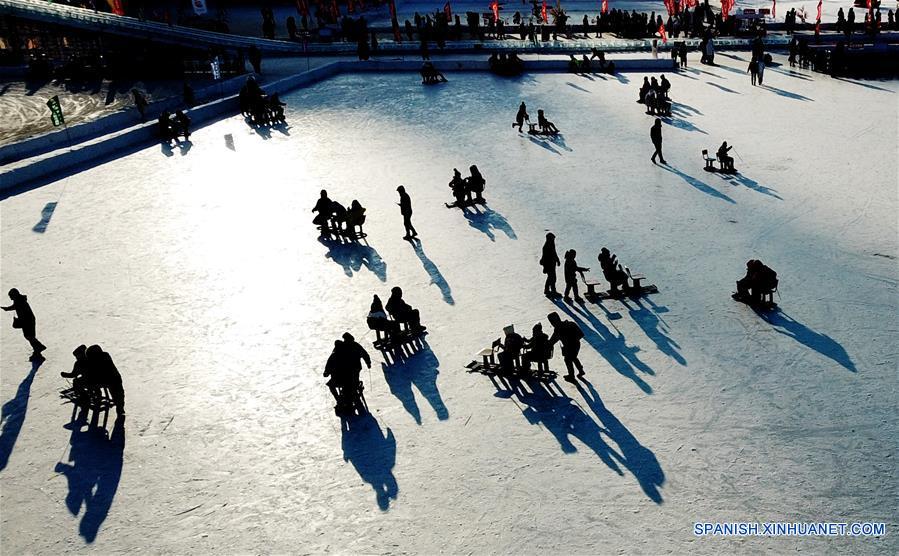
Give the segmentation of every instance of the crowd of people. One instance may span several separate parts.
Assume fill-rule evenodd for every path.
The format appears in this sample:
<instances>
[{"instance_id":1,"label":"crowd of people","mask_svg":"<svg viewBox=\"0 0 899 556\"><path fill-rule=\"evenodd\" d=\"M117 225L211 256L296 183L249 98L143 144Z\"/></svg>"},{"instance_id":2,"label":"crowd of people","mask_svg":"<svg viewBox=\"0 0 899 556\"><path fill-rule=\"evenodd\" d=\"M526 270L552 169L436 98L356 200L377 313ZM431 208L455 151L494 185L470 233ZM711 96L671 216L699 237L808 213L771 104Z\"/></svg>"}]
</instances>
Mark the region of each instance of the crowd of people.
<instances>
[{"instance_id":1,"label":"crowd of people","mask_svg":"<svg viewBox=\"0 0 899 556\"><path fill-rule=\"evenodd\" d=\"M546 316L553 330L551 337L544 332L542 323L537 323L533 326L531 338L523 337L515 331L513 324L503 328L503 337L493 342L491 348L498 353L499 373L505 375L513 375L520 372L526 374L532 371L531 366L536 363L548 365L548 361L552 358L555 345L561 343L561 351L567 371L564 381L576 382L575 369L579 378L585 375L583 366L578 357L584 334L578 325L572 321L562 319L555 311Z\"/></svg>"},{"instance_id":2,"label":"crowd of people","mask_svg":"<svg viewBox=\"0 0 899 556\"><path fill-rule=\"evenodd\" d=\"M646 106L646 113L650 115L661 115L670 116L672 104L669 95L671 84L665 76L662 74L658 80L654 77L648 77L644 76L644 80L639 91L639 96L637 102Z\"/></svg>"},{"instance_id":3,"label":"crowd of people","mask_svg":"<svg viewBox=\"0 0 899 556\"><path fill-rule=\"evenodd\" d=\"M266 95L253 76L249 76L240 91L238 96L240 113L253 125L258 126L281 124L286 122L284 111L285 104L280 99L278 94Z\"/></svg>"},{"instance_id":4,"label":"crowd of people","mask_svg":"<svg viewBox=\"0 0 899 556\"><path fill-rule=\"evenodd\" d=\"M590 271L590 267L583 267L578 264L576 250L570 249L564 253L564 265L560 259L557 252L554 233L547 232L539 263L546 277L544 285L544 295L552 299L562 297L568 303L573 302L570 293L574 293L574 302L582 303L578 288L578 276L585 281L584 272ZM628 286L629 270L618 262L617 257L604 246L597 255L604 278L610 283L609 295L620 295ZM565 286L564 295L560 295L556 289L557 271L558 266L563 266L563 274Z\"/></svg>"},{"instance_id":5,"label":"crowd of people","mask_svg":"<svg viewBox=\"0 0 899 556\"><path fill-rule=\"evenodd\" d=\"M358 200L353 200L348 208L339 202L329 198L327 191L323 189L320 193L320 197L311 211L317 213L312 222L319 227L322 236L334 235L354 237L365 237L362 228L366 218L366 209L362 207Z\"/></svg>"}]
</instances>

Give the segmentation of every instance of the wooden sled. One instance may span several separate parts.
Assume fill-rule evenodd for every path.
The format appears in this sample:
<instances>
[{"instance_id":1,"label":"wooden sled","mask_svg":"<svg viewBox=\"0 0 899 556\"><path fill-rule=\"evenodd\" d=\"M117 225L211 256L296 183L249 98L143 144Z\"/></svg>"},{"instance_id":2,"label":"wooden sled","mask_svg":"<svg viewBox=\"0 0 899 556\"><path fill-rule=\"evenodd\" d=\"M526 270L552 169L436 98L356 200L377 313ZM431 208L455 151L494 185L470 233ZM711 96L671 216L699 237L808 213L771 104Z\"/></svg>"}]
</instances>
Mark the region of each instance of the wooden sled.
<instances>
[{"instance_id":1,"label":"wooden sled","mask_svg":"<svg viewBox=\"0 0 899 556\"><path fill-rule=\"evenodd\" d=\"M403 330L398 333L389 336L379 337L373 342L373 347L380 351L387 351L394 350L403 346L421 339L428 334L426 327L422 326L420 329L412 330Z\"/></svg>"}]
</instances>

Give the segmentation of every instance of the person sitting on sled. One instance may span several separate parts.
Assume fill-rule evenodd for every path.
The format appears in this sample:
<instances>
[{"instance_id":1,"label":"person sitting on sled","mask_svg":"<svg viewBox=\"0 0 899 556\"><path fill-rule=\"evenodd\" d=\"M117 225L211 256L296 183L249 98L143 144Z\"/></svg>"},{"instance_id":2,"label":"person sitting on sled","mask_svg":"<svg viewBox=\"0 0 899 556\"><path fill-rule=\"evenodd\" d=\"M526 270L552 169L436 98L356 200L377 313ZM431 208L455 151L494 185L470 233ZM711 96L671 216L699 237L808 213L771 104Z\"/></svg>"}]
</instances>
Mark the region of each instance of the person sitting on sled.
<instances>
[{"instance_id":1,"label":"person sitting on sled","mask_svg":"<svg viewBox=\"0 0 899 556\"><path fill-rule=\"evenodd\" d=\"M545 118L544 112L541 108L538 111L538 124L540 128L543 133L558 133L559 131L557 127L550 121Z\"/></svg>"},{"instance_id":2,"label":"person sitting on sled","mask_svg":"<svg viewBox=\"0 0 899 556\"><path fill-rule=\"evenodd\" d=\"M746 265L747 271L745 277L736 282L737 288L737 293L733 294L733 298L740 301L760 302L762 294L772 291L777 286L777 273L759 260L748 260Z\"/></svg>"}]
</instances>

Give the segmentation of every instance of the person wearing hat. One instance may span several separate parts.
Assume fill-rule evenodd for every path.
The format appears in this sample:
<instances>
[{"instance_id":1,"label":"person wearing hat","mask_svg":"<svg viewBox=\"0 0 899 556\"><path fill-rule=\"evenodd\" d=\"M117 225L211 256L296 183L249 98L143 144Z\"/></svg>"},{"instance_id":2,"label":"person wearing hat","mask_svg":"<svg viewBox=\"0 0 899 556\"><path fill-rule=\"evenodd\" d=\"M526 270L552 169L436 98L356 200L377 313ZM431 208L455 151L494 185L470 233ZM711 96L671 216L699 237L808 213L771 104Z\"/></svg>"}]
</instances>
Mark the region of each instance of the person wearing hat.
<instances>
[{"instance_id":1,"label":"person wearing hat","mask_svg":"<svg viewBox=\"0 0 899 556\"><path fill-rule=\"evenodd\" d=\"M16 311L16 316L13 320L13 327L21 329L26 340L28 340L33 350L31 357L31 361L43 358L41 354L46 348L36 337L36 320L33 312L27 300L27 296L19 292L16 288L9 289L8 296L13 302L10 306L0 307L6 311Z\"/></svg>"},{"instance_id":2,"label":"person wearing hat","mask_svg":"<svg viewBox=\"0 0 899 556\"><path fill-rule=\"evenodd\" d=\"M514 325L510 325L503 328L506 341L498 340L493 344L503 349L499 354L500 371L505 374L513 374L515 370L514 365L515 361L521 354L522 349L524 345L524 340L514 329Z\"/></svg>"},{"instance_id":3,"label":"person wearing hat","mask_svg":"<svg viewBox=\"0 0 899 556\"><path fill-rule=\"evenodd\" d=\"M406 192L404 186L400 185L397 189L400 197L400 203L398 203L403 217L403 221L406 234L403 239L412 239L418 235L411 222L412 210L410 197Z\"/></svg>"},{"instance_id":4,"label":"person wearing hat","mask_svg":"<svg viewBox=\"0 0 899 556\"><path fill-rule=\"evenodd\" d=\"M546 240L542 249L542 255L539 262L546 277L544 288L544 294L549 297L558 297L559 295L556 289L556 267L560 266L560 260L557 253L555 243L555 236L552 232L546 233Z\"/></svg>"},{"instance_id":5,"label":"person wearing hat","mask_svg":"<svg viewBox=\"0 0 899 556\"><path fill-rule=\"evenodd\" d=\"M556 312L548 314L548 319L554 330L552 335L549 340L550 347L554 346L559 341L562 345L561 350L568 373L564 380L575 383L574 366L579 370L578 376L583 376L585 373L582 365L578 358L580 347L580 342L584 335L578 325L572 321L563 321Z\"/></svg>"}]
</instances>

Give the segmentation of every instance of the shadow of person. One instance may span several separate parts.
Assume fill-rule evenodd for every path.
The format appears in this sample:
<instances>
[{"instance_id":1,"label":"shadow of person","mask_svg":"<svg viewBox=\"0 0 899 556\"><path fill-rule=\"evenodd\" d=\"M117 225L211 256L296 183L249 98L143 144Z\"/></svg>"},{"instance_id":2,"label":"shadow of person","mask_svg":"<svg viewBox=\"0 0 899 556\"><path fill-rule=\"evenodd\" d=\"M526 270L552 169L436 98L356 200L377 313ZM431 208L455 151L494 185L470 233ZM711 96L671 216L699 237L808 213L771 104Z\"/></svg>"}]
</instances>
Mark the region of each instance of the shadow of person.
<instances>
[{"instance_id":1,"label":"shadow of person","mask_svg":"<svg viewBox=\"0 0 899 556\"><path fill-rule=\"evenodd\" d=\"M125 445L124 416L118 416L111 433L97 423L98 413L94 413L90 423L86 423L86 410L81 410L81 414L65 427L71 429L69 463L60 462L55 465L55 471L67 476L69 492L66 498L66 506L72 515L78 515L84 505L84 510L79 527L79 534L90 544L94 541L103 522L107 517L119 484L123 465L123 453Z\"/></svg>"},{"instance_id":2,"label":"shadow of person","mask_svg":"<svg viewBox=\"0 0 899 556\"><path fill-rule=\"evenodd\" d=\"M766 89L786 98L808 102L813 101L813 99L804 96L800 94L791 92L768 85L761 85L760 88Z\"/></svg>"},{"instance_id":3,"label":"shadow of person","mask_svg":"<svg viewBox=\"0 0 899 556\"><path fill-rule=\"evenodd\" d=\"M472 211L464 210L463 214L468 221L469 225L485 234L492 241L496 241L496 236L494 230L502 231L509 238L513 240L518 239L513 229L506 219L499 213L485 206L483 212L476 208Z\"/></svg>"},{"instance_id":4,"label":"shadow of person","mask_svg":"<svg viewBox=\"0 0 899 556\"><path fill-rule=\"evenodd\" d=\"M533 143L549 151L554 154L561 156L561 153L557 150L550 144L542 140L536 138L530 135L527 135L527 138Z\"/></svg>"},{"instance_id":5,"label":"shadow of person","mask_svg":"<svg viewBox=\"0 0 899 556\"><path fill-rule=\"evenodd\" d=\"M779 200L784 200L776 192L776 191L768 187L760 185L758 182L742 174L722 174L722 177L727 181L735 185L741 185L758 192L775 198Z\"/></svg>"},{"instance_id":6,"label":"shadow of person","mask_svg":"<svg viewBox=\"0 0 899 556\"><path fill-rule=\"evenodd\" d=\"M57 206L57 202L48 202L42 210L41 219L31 230L37 233L44 233Z\"/></svg>"},{"instance_id":7,"label":"shadow of person","mask_svg":"<svg viewBox=\"0 0 899 556\"><path fill-rule=\"evenodd\" d=\"M363 415L349 418L342 418L342 445L344 461L350 462L363 480L371 485L375 492L379 508L383 511L389 510L390 499L396 500L398 493L398 486L392 470L395 465L396 453L396 441L392 431L388 427L386 436L382 434L379 424L369 412Z\"/></svg>"},{"instance_id":8,"label":"shadow of person","mask_svg":"<svg viewBox=\"0 0 899 556\"><path fill-rule=\"evenodd\" d=\"M414 240L409 242L412 246L417 256L421 262L424 268L431 278L431 283L437 286L441 293L444 301L448 304L453 305L454 301L450 287L437 266L432 260L428 258L423 249L421 241L414 238Z\"/></svg>"},{"instance_id":9,"label":"shadow of person","mask_svg":"<svg viewBox=\"0 0 899 556\"><path fill-rule=\"evenodd\" d=\"M544 384L538 381L528 381L528 389L519 389L515 395L524 406L522 413L530 424L537 425L541 424L555 437L564 453L575 453L579 451L571 439L577 439L593 451L604 464L621 476L623 472L616 462L621 457L602 439L600 426L566 395L555 395L546 388Z\"/></svg>"},{"instance_id":10,"label":"shadow of person","mask_svg":"<svg viewBox=\"0 0 899 556\"><path fill-rule=\"evenodd\" d=\"M32 384L37 371L45 360L41 358L31 363L31 370L22 381L18 387L15 396L3 404L0 414L0 471L5 469L25 419Z\"/></svg>"},{"instance_id":11,"label":"shadow of person","mask_svg":"<svg viewBox=\"0 0 899 556\"><path fill-rule=\"evenodd\" d=\"M586 388L580 383L575 384L588 405L604 427L603 432L617 444L618 452L613 452L617 457L618 461L634 475L646 495L657 504L664 503L659 488L665 483L665 475L656 457L652 451L641 445L629 430L621 423L619 419L606 409L600 397L590 382L583 380Z\"/></svg>"},{"instance_id":12,"label":"shadow of person","mask_svg":"<svg viewBox=\"0 0 899 556\"><path fill-rule=\"evenodd\" d=\"M741 94L740 92L736 91L713 82L706 81L707 84L725 92L733 94Z\"/></svg>"},{"instance_id":13,"label":"shadow of person","mask_svg":"<svg viewBox=\"0 0 899 556\"><path fill-rule=\"evenodd\" d=\"M663 165L663 169L676 175L693 187L702 192L713 197L721 199L733 204L737 204L734 200L728 196L716 190L707 184L689 175L670 165Z\"/></svg>"},{"instance_id":14,"label":"shadow of person","mask_svg":"<svg viewBox=\"0 0 899 556\"><path fill-rule=\"evenodd\" d=\"M570 152L574 151L569 147L567 145L562 134L558 133L559 134L548 136L547 138L548 142L549 142L560 148L565 151Z\"/></svg>"},{"instance_id":15,"label":"shadow of person","mask_svg":"<svg viewBox=\"0 0 899 556\"><path fill-rule=\"evenodd\" d=\"M447 420L449 415L436 384L439 371L439 362L427 342L422 342L421 348L410 356L401 359L397 359L391 364L382 363L382 369L385 379L392 394L399 399L406 410L414 419L418 425L422 424L421 414L412 388L415 387L431 406L439 420Z\"/></svg>"},{"instance_id":16,"label":"shadow of person","mask_svg":"<svg viewBox=\"0 0 899 556\"><path fill-rule=\"evenodd\" d=\"M673 116L663 117L662 121L676 128L689 132L696 132L707 135L709 134L696 126L691 122L678 116L672 115Z\"/></svg>"},{"instance_id":17,"label":"shadow of person","mask_svg":"<svg viewBox=\"0 0 899 556\"><path fill-rule=\"evenodd\" d=\"M624 337L621 333L615 335L591 313L583 308L578 308L578 313L573 312L564 301L554 300L555 304L579 326L584 334L584 340L612 366L620 374L632 380L645 393L652 394L653 388L636 373L636 368L645 374L654 375L654 371L637 358L636 354L640 348L636 346L628 346ZM590 322L591 326L588 325L585 319Z\"/></svg>"},{"instance_id":18,"label":"shadow of person","mask_svg":"<svg viewBox=\"0 0 899 556\"><path fill-rule=\"evenodd\" d=\"M757 314L768 323L775 327L775 331L788 337L829 358L851 372L858 372L855 365L843 346L828 336L814 331L778 309L771 311L755 310Z\"/></svg>"},{"instance_id":19,"label":"shadow of person","mask_svg":"<svg viewBox=\"0 0 899 556\"><path fill-rule=\"evenodd\" d=\"M376 275L382 282L386 282L387 274L387 268L386 264L374 248L366 244L343 241L329 237L321 236L318 241L329 249L325 256L341 266L348 277L352 277L355 272L359 272L363 266Z\"/></svg>"},{"instance_id":20,"label":"shadow of person","mask_svg":"<svg viewBox=\"0 0 899 556\"><path fill-rule=\"evenodd\" d=\"M656 315L656 314L650 307L643 305L642 300L638 298L633 301L635 305L631 305L626 298L620 301L627 307L630 316L640 327L644 332L656 345L659 350L673 359L682 366L686 366L686 361L678 351L680 347L667 333L669 328L666 323Z\"/></svg>"}]
</instances>

